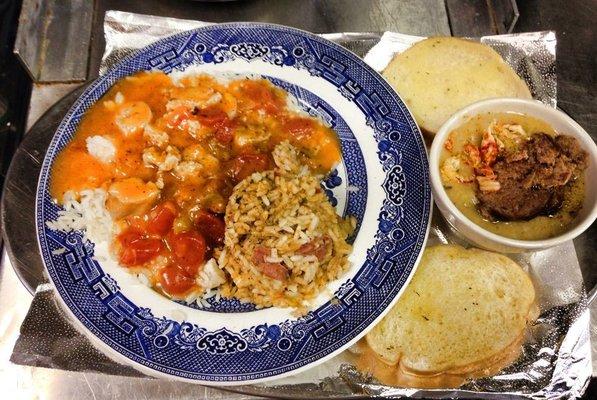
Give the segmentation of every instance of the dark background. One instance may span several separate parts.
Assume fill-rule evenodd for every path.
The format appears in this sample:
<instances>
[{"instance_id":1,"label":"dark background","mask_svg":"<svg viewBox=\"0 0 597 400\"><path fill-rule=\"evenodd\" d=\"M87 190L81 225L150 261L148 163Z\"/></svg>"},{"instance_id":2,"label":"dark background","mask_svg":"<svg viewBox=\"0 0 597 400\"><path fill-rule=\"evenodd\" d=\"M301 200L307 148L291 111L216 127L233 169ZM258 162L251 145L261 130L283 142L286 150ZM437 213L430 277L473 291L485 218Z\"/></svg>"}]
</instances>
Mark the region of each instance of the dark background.
<instances>
[{"instance_id":1,"label":"dark background","mask_svg":"<svg viewBox=\"0 0 597 400\"><path fill-rule=\"evenodd\" d=\"M555 30L557 34L557 67L558 89L558 106L574 119L596 140L597 134L597 39L595 33L597 29L597 0L570 0L566 1L544 0L523 0L518 2L521 15L515 30L521 32L543 30ZM590 288L597 284L597 225L595 222L584 234L575 240L575 245L583 273L586 285ZM593 394L597 399L597 390Z\"/></svg>"}]
</instances>

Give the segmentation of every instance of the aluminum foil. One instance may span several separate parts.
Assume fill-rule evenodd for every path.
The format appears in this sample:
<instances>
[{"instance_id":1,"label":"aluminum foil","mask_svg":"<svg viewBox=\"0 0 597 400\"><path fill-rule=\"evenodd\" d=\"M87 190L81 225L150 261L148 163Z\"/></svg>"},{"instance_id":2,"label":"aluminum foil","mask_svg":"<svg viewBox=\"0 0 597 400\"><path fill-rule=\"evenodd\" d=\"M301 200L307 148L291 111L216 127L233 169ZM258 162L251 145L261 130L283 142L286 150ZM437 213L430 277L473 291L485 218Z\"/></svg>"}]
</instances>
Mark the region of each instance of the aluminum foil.
<instances>
[{"instance_id":1,"label":"aluminum foil","mask_svg":"<svg viewBox=\"0 0 597 400\"><path fill-rule=\"evenodd\" d=\"M516 34L486 36L468 39L476 40L493 48L526 82L534 98L556 108L557 95L556 86L556 37L554 31L542 31ZM424 39L424 37L407 35L393 32L385 32L377 44L365 55L364 60L377 71L381 72L396 54L403 52L415 43Z\"/></svg>"},{"instance_id":2,"label":"aluminum foil","mask_svg":"<svg viewBox=\"0 0 597 400\"><path fill-rule=\"evenodd\" d=\"M257 385L234 387L235 391L262 396L301 398L354 398L368 395L385 397L442 398L503 398L507 396L537 399L548 399L581 397L591 375L591 348L589 334L589 316L583 282L572 241L545 251L513 256L531 275L537 288L541 313L540 317L530 329L520 359L496 376L471 381L457 390L422 390L384 386L371 377L360 373L350 362L352 355L347 351L320 365L294 376ZM12 357L12 362L79 371L95 371L105 374L131 376L131 370L107 359L99 363L83 363L64 356L60 336L44 334L44 346L39 346L41 336L46 332L57 332L66 317L54 312L36 312L41 306L55 306L46 290L39 290L24 323ZM555 47L556 40L554 32L535 32L531 33L482 37L478 39L494 48L527 82L535 98L556 107ZM202 26L209 23L110 11L106 15L104 24L106 48L99 72L103 73L124 56L164 36ZM374 69L381 71L395 55L423 38L391 32L379 33L338 33L321 35L348 48L364 58ZM468 244L449 227L435 209L428 245L448 243ZM69 352L92 355L94 350L91 343L81 335L68 341Z\"/></svg>"},{"instance_id":3,"label":"aluminum foil","mask_svg":"<svg viewBox=\"0 0 597 400\"><path fill-rule=\"evenodd\" d=\"M409 388L397 388L381 384L372 377L358 371L351 363L352 355L350 350L319 366L290 378L274 381L257 386L242 387L243 391L258 395L277 393L281 395L310 397L338 395L349 397L353 395L364 395L384 397L501 399L506 396L534 399L552 399L580 397L586 388L591 375L591 347L589 335L589 313L581 274L572 241L544 251L511 256L529 272L536 286L541 314L537 321L529 328L521 356L516 362L495 376L471 381L459 389L447 390L420 390ZM428 245L452 243L467 246L467 242L452 230L435 209Z\"/></svg>"}]
</instances>

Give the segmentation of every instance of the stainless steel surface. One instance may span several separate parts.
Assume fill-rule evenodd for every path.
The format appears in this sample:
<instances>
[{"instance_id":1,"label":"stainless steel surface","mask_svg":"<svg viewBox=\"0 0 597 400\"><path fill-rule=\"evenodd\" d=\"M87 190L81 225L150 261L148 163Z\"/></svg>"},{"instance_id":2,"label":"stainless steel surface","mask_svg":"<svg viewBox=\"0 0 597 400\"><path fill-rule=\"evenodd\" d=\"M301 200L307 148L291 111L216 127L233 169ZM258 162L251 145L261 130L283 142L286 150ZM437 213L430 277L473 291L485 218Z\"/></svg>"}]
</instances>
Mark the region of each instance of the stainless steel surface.
<instances>
[{"instance_id":1,"label":"stainless steel surface","mask_svg":"<svg viewBox=\"0 0 597 400\"><path fill-rule=\"evenodd\" d=\"M495 34L504 34L512 32L517 22L520 15L518 9L516 0L497 0L475 1L445 0L446 6L451 25L451 31L454 36L481 36Z\"/></svg>"},{"instance_id":2,"label":"stainless steel surface","mask_svg":"<svg viewBox=\"0 0 597 400\"><path fill-rule=\"evenodd\" d=\"M589 291L587 295L588 301L589 304L593 305L594 302L596 306L597 304L596 300L597 298L597 286L595 286Z\"/></svg>"},{"instance_id":3,"label":"stainless steel surface","mask_svg":"<svg viewBox=\"0 0 597 400\"><path fill-rule=\"evenodd\" d=\"M107 10L118 10L142 14L210 22L252 21L278 23L318 33L341 32L373 32L396 31L414 35L450 35L450 25L444 0L245 0L229 3L190 3L185 1L141 0L123 2L119 0L97 0L96 11L90 57L90 78L98 71L104 49L103 25L104 15Z\"/></svg>"},{"instance_id":4,"label":"stainless steel surface","mask_svg":"<svg viewBox=\"0 0 597 400\"><path fill-rule=\"evenodd\" d=\"M40 283L46 280L43 274L44 268L38 251L34 220L35 212L35 191L40 169L48 146L56 129L62 118L70 106L83 90L79 88L50 108L43 117L39 119L24 139L14 156L8 172L3 192L2 207L0 211L4 229L3 233L6 247L11 263L25 287L32 293Z\"/></svg>"},{"instance_id":5,"label":"stainless steel surface","mask_svg":"<svg viewBox=\"0 0 597 400\"><path fill-rule=\"evenodd\" d=\"M19 21L19 27L15 44L15 51L34 80L38 82L63 82L84 81L87 76L87 57L90 45L93 10L93 2L85 0L24 0Z\"/></svg>"},{"instance_id":6,"label":"stainless steel surface","mask_svg":"<svg viewBox=\"0 0 597 400\"><path fill-rule=\"evenodd\" d=\"M44 113L57 103L58 100L70 93L83 83L34 83L29 104L29 111L27 116L26 127L27 132L30 130L34 123L38 121Z\"/></svg>"},{"instance_id":7,"label":"stainless steel surface","mask_svg":"<svg viewBox=\"0 0 597 400\"><path fill-rule=\"evenodd\" d=\"M498 19L505 14L508 15L509 12L509 21L506 16L505 19L501 19L506 27L506 33L512 33L520 16L520 14L516 0L503 0L503 2L506 1L509 3L509 7L507 6L503 7L508 11L504 11L502 8L502 12L496 11ZM501 31L497 33L502 33Z\"/></svg>"}]
</instances>

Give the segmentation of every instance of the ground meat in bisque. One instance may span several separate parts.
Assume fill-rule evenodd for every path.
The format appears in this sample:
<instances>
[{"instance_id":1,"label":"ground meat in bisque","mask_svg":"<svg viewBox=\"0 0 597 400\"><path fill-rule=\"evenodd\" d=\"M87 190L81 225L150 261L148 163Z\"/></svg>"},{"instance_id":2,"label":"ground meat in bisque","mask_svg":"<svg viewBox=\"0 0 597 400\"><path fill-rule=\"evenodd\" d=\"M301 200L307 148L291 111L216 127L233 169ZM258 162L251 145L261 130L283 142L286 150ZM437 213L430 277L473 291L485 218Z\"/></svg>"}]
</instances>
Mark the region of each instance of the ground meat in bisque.
<instances>
[{"instance_id":1,"label":"ground meat in bisque","mask_svg":"<svg viewBox=\"0 0 597 400\"><path fill-rule=\"evenodd\" d=\"M570 136L560 135L554 138L544 133L537 133L516 152L500 155L493 166L494 171L500 184L500 190L492 192L483 192L477 189L477 197L479 201L478 209L483 216L492 220L527 220L539 215L549 215L558 211L564 199L564 188L571 180L587 167L588 161L587 153L581 149L576 139Z\"/></svg>"}]
</instances>

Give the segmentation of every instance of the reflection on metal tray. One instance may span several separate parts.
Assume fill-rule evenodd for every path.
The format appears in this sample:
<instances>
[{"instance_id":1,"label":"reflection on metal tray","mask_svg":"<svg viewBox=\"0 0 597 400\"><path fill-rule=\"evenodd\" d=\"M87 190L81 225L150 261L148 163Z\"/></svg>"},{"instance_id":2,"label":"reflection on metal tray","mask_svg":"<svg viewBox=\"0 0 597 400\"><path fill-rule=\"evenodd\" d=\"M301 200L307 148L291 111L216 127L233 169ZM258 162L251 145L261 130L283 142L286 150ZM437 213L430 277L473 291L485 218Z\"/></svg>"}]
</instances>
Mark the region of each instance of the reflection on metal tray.
<instances>
[{"instance_id":1,"label":"reflection on metal tray","mask_svg":"<svg viewBox=\"0 0 597 400\"><path fill-rule=\"evenodd\" d=\"M7 175L3 196L2 206L0 210L6 247L13 266L19 278L29 291L33 294L38 285L47 282L44 272L44 267L38 250L34 219L35 215L35 194L41 166L47 149L56 129L66 112L87 86L83 85L62 99L43 115L30 130L15 153Z\"/></svg>"}]
</instances>

